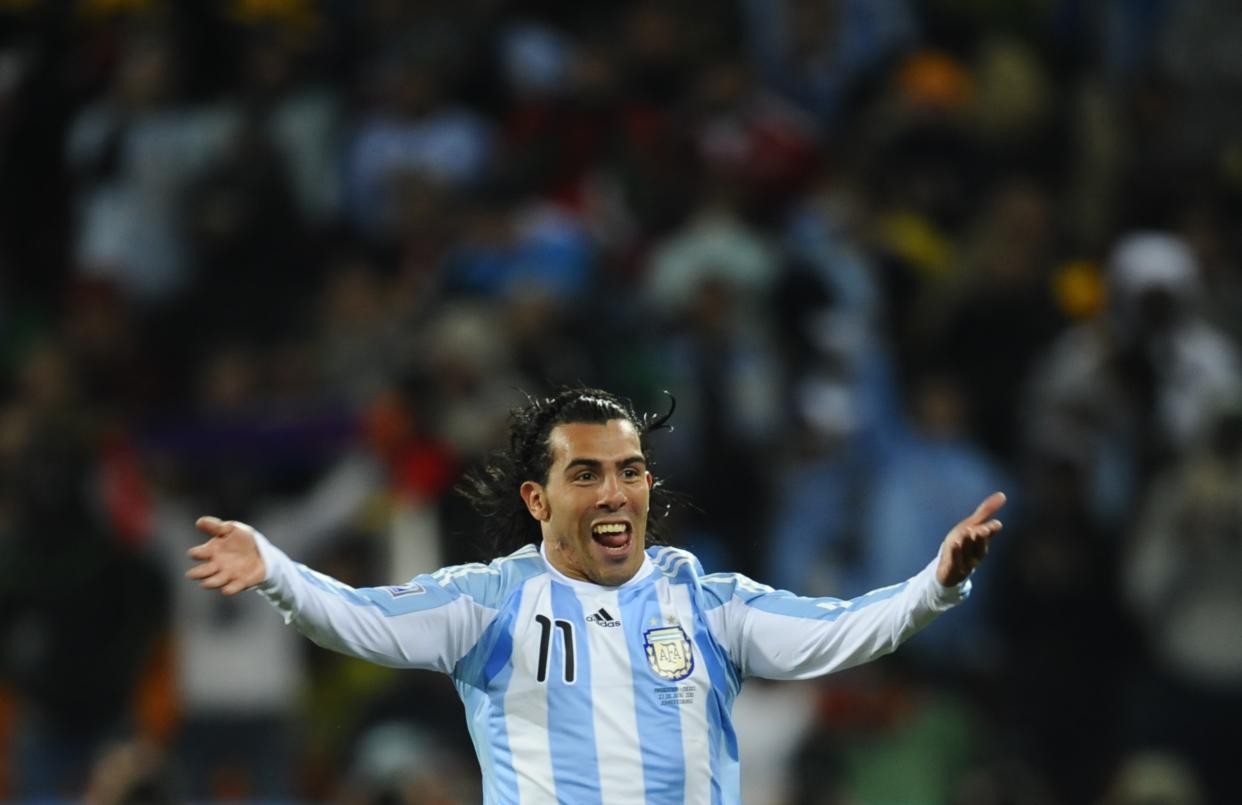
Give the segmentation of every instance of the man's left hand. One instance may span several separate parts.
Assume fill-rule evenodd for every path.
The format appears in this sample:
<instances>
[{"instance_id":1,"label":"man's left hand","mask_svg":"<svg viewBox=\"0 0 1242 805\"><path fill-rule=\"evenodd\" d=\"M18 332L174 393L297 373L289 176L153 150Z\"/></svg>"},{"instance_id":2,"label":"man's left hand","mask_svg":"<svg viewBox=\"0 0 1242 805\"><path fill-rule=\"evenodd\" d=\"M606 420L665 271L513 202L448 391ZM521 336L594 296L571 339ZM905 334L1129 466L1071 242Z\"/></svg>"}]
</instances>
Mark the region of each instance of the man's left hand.
<instances>
[{"instance_id":1,"label":"man's left hand","mask_svg":"<svg viewBox=\"0 0 1242 805\"><path fill-rule=\"evenodd\" d=\"M991 538L1002 528L1002 523L993 515L1006 504L1006 496L1001 492L995 492L983 501L971 515L958 523L947 535L941 547L937 575L938 582L947 587L957 585L966 579L987 554Z\"/></svg>"}]
</instances>

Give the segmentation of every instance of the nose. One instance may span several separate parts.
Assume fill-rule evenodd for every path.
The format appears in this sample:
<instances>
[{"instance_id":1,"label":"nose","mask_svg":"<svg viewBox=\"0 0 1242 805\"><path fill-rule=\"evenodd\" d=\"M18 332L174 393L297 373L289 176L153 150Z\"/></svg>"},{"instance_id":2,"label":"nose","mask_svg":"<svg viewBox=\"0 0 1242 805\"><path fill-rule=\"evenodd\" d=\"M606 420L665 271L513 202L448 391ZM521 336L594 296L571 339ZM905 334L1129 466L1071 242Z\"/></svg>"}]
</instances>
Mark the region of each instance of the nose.
<instances>
[{"instance_id":1,"label":"nose","mask_svg":"<svg viewBox=\"0 0 1242 805\"><path fill-rule=\"evenodd\" d=\"M624 506L628 501L623 488L615 475L609 475L604 480L600 489L600 495L596 505L600 508L614 511Z\"/></svg>"}]
</instances>

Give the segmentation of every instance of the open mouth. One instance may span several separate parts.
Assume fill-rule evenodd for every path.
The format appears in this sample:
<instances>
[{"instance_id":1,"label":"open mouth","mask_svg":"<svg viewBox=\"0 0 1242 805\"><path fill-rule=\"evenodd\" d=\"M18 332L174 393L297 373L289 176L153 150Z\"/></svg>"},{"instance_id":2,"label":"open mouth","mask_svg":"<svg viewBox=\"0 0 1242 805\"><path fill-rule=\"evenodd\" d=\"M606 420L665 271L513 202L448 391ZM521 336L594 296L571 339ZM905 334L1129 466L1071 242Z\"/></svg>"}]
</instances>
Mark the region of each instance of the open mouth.
<instances>
[{"instance_id":1,"label":"open mouth","mask_svg":"<svg viewBox=\"0 0 1242 805\"><path fill-rule=\"evenodd\" d=\"M608 553L622 554L626 552L632 539L632 533L628 523L620 522L613 523L599 523L594 525L592 529L592 538Z\"/></svg>"}]
</instances>

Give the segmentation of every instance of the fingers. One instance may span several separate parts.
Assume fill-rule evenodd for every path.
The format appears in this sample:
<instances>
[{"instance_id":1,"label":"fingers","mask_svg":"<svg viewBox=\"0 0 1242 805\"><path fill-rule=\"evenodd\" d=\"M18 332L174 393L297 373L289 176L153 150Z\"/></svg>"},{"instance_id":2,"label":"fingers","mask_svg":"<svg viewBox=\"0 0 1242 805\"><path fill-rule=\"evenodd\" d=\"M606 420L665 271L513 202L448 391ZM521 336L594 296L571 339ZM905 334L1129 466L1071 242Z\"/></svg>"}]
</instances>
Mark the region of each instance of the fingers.
<instances>
[{"instance_id":1,"label":"fingers","mask_svg":"<svg viewBox=\"0 0 1242 805\"><path fill-rule=\"evenodd\" d=\"M198 529L210 537L207 542L188 548L187 556L199 563L185 572L187 578L198 581L203 589L218 589L225 595L234 595L251 587L261 579L249 582L243 580L255 575L250 556L242 556L248 552L257 558L257 551L244 537L254 532L252 528L238 521L225 521L213 516L199 517L195 524Z\"/></svg>"},{"instance_id":2,"label":"fingers","mask_svg":"<svg viewBox=\"0 0 1242 805\"><path fill-rule=\"evenodd\" d=\"M968 577L979 565L988 554L991 538L1003 528L1001 521L990 516L1005 503L1005 496L998 492L988 497L971 516L962 521L950 531L942 545L941 560L937 570L937 578L943 585L956 584Z\"/></svg>"},{"instance_id":3,"label":"fingers","mask_svg":"<svg viewBox=\"0 0 1242 805\"><path fill-rule=\"evenodd\" d=\"M223 571L219 571L203 580L199 585L205 589L219 589L234 581L234 579L232 575Z\"/></svg>"},{"instance_id":4,"label":"fingers","mask_svg":"<svg viewBox=\"0 0 1242 805\"><path fill-rule=\"evenodd\" d=\"M962 531L963 544L972 551L986 551L992 537L1003 527L999 520L991 520L984 524L972 526L965 526Z\"/></svg>"},{"instance_id":5,"label":"fingers","mask_svg":"<svg viewBox=\"0 0 1242 805\"><path fill-rule=\"evenodd\" d=\"M959 531L965 538L987 540L1003 528L1003 524L998 520L993 519L985 523L977 525L965 525L959 526Z\"/></svg>"},{"instance_id":6,"label":"fingers","mask_svg":"<svg viewBox=\"0 0 1242 805\"><path fill-rule=\"evenodd\" d=\"M225 595L231 596L248 589L248 585L243 582L234 572L221 568L216 563L206 563L190 569L185 575L189 578L195 580L200 580L200 587L207 589L218 589Z\"/></svg>"},{"instance_id":7,"label":"fingers","mask_svg":"<svg viewBox=\"0 0 1242 805\"><path fill-rule=\"evenodd\" d=\"M959 558L967 562L981 558L986 554L988 543L986 538L977 537L969 535L963 535L961 539L955 543L953 547L955 558Z\"/></svg>"},{"instance_id":8,"label":"fingers","mask_svg":"<svg viewBox=\"0 0 1242 805\"><path fill-rule=\"evenodd\" d=\"M232 529L232 523L224 521L219 518L212 516L204 516L197 519L195 524L197 528L212 537L222 537L228 534Z\"/></svg>"},{"instance_id":9,"label":"fingers","mask_svg":"<svg viewBox=\"0 0 1242 805\"><path fill-rule=\"evenodd\" d=\"M195 524L198 529L213 538L206 543L190 548L187 553L191 558L202 561L209 559L214 555L215 546L212 542L216 539L224 539L236 531L250 528L244 524L237 521L225 521L213 516L205 516L198 518Z\"/></svg>"},{"instance_id":10,"label":"fingers","mask_svg":"<svg viewBox=\"0 0 1242 805\"><path fill-rule=\"evenodd\" d=\"M993 515L1006 504L1007 498L1004 493L998 491L988 496L977 508L972 514L963 521L964 524L977 525L984 524L993 519Z\"/></svg>"},{"instance_id":11,"label":"fingers","mask_svg":"<svg viewBox=\"0 0 1242 805\"><path fill-rule=\"evenodd\" d=\"M214 562L207 562L194 566L185 573L186 577L192 579L205 579L219 572L222 569Z\"/></svg>"},{"instance_id":12,"label":"fingers","mask_svg":"<svg viewBox=\"0 0 1242 805\"><path fill-rule=\"evenodd\" d=\"M963 526L957 535L951 541L949 546L951 561L956 569L965 574L971 573L989 553L991 537L1002 527L998 520L979 526Z\"/></svg>"},{"instance_id":13,"label":"fingers","mask_svg":"<svg viewBox=\"0 0 1242 805\"><path fill-rule=\"evenodd\" d=\"M204 516L197 519L195 524L197 528L212 537L223 538L238 530L253 530L250 526L242 522L233 520L225 521L213 516Z\"/></svg>"},{"instance_id":14,"label":"fingers","mask_svg":"<svg viewBox=\"0 0 1242 805\"><path fill-rule=\"evenodd\" d=\"M984 536L968 537L963 541L963 556L970 565L971 569L977 566L987 554L989 548L990 542L988 538Z\"/></svg>"}]
</instances>

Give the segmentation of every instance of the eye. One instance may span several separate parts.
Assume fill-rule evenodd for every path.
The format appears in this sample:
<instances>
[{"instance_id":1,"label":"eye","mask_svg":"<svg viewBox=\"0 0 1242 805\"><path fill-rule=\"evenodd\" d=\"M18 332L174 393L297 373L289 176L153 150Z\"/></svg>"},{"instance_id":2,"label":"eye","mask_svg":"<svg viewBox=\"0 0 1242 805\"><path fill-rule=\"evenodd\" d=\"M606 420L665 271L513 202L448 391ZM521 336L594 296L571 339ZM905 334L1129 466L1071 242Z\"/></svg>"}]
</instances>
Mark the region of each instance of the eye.
<instances>
[{"instance_id":1,"label":"eye","mask_svg":"<svg viewBox=\"0 0 1242 805\"><path fill-rule=\"evenodd\" d=\"M574 482L589 482L595 479L595 474L591 471L587 470L583 470L574 475Z\"/></svg>"},{"instance_id":2,"label":"eye","mask_svg":"<svg viewBox=\"0 0 1242 805\"><path fill-rule=\"evenodd\" d=\"M628 480L635 480L641 478L641 473L637 468L631 467L626 467L622 473L624 478Z\"/></svg>"}]
</instances>

